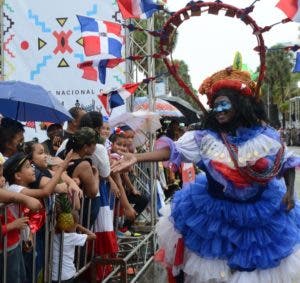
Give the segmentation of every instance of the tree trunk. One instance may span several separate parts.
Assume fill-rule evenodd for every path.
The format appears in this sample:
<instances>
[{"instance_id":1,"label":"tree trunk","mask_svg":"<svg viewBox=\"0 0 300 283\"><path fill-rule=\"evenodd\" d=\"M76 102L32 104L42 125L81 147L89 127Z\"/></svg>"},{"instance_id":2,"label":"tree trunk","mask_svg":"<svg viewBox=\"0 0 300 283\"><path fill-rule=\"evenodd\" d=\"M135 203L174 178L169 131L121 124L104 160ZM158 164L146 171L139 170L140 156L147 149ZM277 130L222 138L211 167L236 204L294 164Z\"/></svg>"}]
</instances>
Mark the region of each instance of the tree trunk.
<instances>
[{"instance_id":1,"label":"tree trunk","mask_svg":"<svg viewBox=\"0 0 300 283\"><path fill-rule=\"evenodd\" d=\"M269 121L272 127L276 128L280 127L280 123L279 118L278 108L276 104L271 104L270 107L270 121Z\"/></svg>"}]
</instances>

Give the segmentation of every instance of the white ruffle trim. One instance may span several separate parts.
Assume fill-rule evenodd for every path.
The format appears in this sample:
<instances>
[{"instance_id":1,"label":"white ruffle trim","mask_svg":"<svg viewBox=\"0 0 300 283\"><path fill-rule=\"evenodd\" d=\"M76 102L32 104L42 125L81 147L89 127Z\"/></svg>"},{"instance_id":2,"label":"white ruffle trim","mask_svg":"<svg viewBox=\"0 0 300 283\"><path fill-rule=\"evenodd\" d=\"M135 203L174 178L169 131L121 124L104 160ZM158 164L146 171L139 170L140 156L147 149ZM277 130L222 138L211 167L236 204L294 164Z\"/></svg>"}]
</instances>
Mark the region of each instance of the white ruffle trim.
<instances>
[{"instance_id":1,"label":"white ruffle trim","mask_svg":"<svg viewBox=\"0 0 300 283\"><path fill-rule=\"evenodd\" d=\"M247 161L254 164L258 159L270 155L275 155L281 147L281 143L263 134L258 135L258 136L247 141L243 145L238 146L238 161L239 165L243 167L247 165ZM221 162L233 168L235 167L231 159L228 151L226 147L221 140L217 139L211 135L207 135L202 138L201 142L200 151L202 158L205 158Z\"/></svg>"},{"instance_id":2,"label":"white ruffle trim","mask_svg":"<svg viewBox=\"0 0 300 283\"><path fill-rule=\"evenodd\" d=\"M176 246L177 243L179 238L181 238L181 234L178 233L175 229L172 223L170 222L169 218L170 212L171 214L171 209L170 205L166 205L166 206L159 210L162 215L156 225L156 230L158 237L158 242L159 246L165 250L165 262L170 265L173 265L174 259L175 258Z\"/></svg>"},{"instance_id":3,"label":"white ruffle trim","mask_svg":"<svg viewBox=\"0 0 300 283\"><path fill-rule=\"evenodd\" d=\"M282 260L279 266L274 268L263 270L257 270L250 272L243 272L237 271L232 273L225 260L211 260L202 258L186 248L184 255L184 264L180 267L185 273L185 283L300 283L300 246L297 246L294 253ZM170 212L170 205L167 205L160 211L163 215L157 224L156 229L158 236L158 240L159 246L165 250L165 262L171 266L173 265L176 249L176 244L181 235L175 230L173 225L169 218ZM173 269L173 275L176 276L179 272L179 268Z\"/></svg>"}]
</instances>

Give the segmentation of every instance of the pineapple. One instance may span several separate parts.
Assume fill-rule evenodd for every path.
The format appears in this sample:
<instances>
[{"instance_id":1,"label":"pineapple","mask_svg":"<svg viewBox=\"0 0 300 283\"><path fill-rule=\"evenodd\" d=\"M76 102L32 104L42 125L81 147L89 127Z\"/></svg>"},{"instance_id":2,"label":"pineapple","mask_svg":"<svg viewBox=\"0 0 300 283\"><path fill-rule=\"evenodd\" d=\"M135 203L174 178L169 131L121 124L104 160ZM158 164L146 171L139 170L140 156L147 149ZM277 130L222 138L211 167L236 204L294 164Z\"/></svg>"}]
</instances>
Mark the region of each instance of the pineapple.
<instances>
[{"instance_id":1,"label":"pineapple","mask_svg":"<svg viewBox=\"0 0 300 283\"><path fill-rule=\"evenodd\" d=\"M59 207L60 207L59 212L57 219L57 228L61 231L68 232L73 229L75 224L73 216L71 212L72 212L72 207L67 195L68 194L60 194L57 199Z\"/></svg>"}]
</instances>

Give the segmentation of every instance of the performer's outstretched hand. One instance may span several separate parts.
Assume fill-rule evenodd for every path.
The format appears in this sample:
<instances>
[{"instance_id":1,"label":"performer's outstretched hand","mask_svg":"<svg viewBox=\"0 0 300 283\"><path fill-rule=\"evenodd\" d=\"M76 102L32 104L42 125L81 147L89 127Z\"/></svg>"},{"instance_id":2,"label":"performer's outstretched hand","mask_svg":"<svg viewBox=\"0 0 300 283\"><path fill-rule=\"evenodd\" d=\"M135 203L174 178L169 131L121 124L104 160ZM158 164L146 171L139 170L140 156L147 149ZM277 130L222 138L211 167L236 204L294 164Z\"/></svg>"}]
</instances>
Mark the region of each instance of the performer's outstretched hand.
<instances>
[{"instance_id":1,"label":"performer's outstretched hand","mask_svg":"<svg viewBox=\"0 0 300 283\"><path fill-rule=\"evenodd\" d=\"M126 169L127 169L133 165L137 162L137 159L134 154L130 153L122 153L122 158L112 164L111 169L112 173L117 173L125 170Z\"/></svg>"}]
</instances>

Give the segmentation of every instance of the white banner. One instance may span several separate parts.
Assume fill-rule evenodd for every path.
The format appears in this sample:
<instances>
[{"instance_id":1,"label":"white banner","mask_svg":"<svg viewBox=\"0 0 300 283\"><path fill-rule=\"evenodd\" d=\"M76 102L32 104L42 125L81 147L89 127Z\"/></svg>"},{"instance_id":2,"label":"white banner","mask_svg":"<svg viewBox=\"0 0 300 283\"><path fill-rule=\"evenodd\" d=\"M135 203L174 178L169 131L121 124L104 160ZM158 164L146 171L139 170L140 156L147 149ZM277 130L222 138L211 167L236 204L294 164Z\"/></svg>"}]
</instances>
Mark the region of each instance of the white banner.
<instances>
[{"instance_id":1,"label":"white banner","mask_svg":"<svg viewBox=\"0 0 300 283\"><path fill-rule=\"evenodd\" d=\"M120 21L121 17L115 0L85 0L81 1L69 0L53 0L49 1L43 0L9 0L3 5L4 15L4 80L18 80L40 85L55 94L67 109L79 105L89 111L94 110L101 111L102 105L97 96L101 90L109 90L113 88L117 88L125 82L124 70L126 65L122 64L113 69L107 69L106 85L102 85L99 81L89 81L82 78L83 71L77 68L77 63L97 58L95 57L84 57L80 28L76 15L81 15L109 21Z\"/></svg>"}]
</instances>

